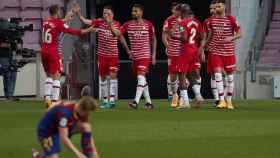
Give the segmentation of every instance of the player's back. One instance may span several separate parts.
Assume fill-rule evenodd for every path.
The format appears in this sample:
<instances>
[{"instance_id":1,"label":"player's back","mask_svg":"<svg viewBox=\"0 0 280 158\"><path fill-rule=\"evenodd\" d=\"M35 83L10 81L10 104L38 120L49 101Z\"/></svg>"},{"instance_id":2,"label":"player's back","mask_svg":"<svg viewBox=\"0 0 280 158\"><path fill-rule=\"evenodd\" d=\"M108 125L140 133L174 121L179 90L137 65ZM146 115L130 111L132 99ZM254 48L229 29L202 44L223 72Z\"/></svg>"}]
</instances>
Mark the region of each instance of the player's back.
<instances>
[{"instance_id":1,"label":"player's back","mask_svg":"<svg viewBox=\"0 0 280 158\"><path fill-rule=\"evenodd\" d=\"M202 32L202 26L199 20L197 19L193 16L192 16L188 19L187 24L191 29L190 32L191 30L190 35L190 39L193 39L194 44L198 47L200 44L201 36L200 36Z\"/></svg>"},{"instance_id":2,"label":"player's back","mask_svg":"<svg viewBox=\"0 0 280 158\"><path fill-rule=\"evenodd\" d=\"M57 18L55 18L51 17L43 22L42 38L42 48L49 49L58 49L58 41L61 31L61 25L64 25L63 21Z\"/></svg>"},{"instance_id":3,"label":"player's back","mask_svg":"<svg viewBox=\"0 0 280 158\"><path fill-rule=\"evenodd\" d=\"M58 133L58 130L59 124L62 118L70 119L70 121L72 117L74 112L75 104L68 104L66 105L62 103L60 103L60 104L53 107L47 111L39 123L38 127L38 131L40 136L50 136L51 134Z\"/></svg>"}]
</instances>

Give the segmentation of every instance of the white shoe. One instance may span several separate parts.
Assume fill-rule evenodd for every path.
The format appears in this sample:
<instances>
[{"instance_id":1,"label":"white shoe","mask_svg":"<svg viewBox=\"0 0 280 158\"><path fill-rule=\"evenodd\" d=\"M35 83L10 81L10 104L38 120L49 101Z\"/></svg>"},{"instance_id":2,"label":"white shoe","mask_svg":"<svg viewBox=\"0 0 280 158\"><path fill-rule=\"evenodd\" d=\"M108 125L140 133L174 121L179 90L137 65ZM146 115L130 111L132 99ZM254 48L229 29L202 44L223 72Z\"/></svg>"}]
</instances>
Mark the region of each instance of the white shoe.
<instances>
[{"instance_id":1,"label":"white shoe","mask_svg":"<svg viewBox=\"0 0 280 158\"><path fill-rule=\"evenodd\" d=\"M191 107L189 102L187 101L182 101L183 103L178 106L177 109L190 109ZM180 99L180 101L181 101L181 100Z\"/></svg>"},{"instance_id":2,"label":"white shoe","mask_svg":"<svg viewBox=\"0 0 280 158\"><path fill-rule=\"evenodd\" d=\"M195 98L195 103L197 108L201 107L201 106L204 101L203 97L201 95L196 97Z\"/></svg>"}]
</instances>

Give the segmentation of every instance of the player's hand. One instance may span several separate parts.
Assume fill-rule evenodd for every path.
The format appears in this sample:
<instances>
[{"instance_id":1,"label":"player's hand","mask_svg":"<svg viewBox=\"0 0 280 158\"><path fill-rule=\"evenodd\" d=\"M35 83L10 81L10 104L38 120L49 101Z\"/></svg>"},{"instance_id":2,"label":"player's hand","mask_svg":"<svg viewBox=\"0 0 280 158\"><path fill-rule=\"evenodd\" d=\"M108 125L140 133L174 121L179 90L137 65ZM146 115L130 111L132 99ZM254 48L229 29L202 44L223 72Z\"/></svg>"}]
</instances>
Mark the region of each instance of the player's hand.
<instances>
[{"instance_id":1,"label":"player's hand","mask_svg":"<svg viewBox=\"0 0 280 158\"><path fill-rule=\"evenodd\" d=\"M152 58L152 65L156 65L156 56L153 55Z\"/></svg>"},{"instance_id":2,"label":"player's hand","mask_svg":"<svg viewBox=\"0 0 280 158\"><path fill-rule=\"evenodd\" d=\"M230 36L232 37L226 37L224 40L224 42L232 42L234 39L234 37Z\"/></svg>"},{"instance_id":3,"label":"player's hand","mask_svg":"<svg viewBox=\"0 0 280 158\"><path fill-rule=\"evenodd\" d=\"M129 59L132 59L131 51L129 49L127 52Z\"/></svg>"},{"instance_id":4,"label":"player's hand","mask_svg":"<svg viewBox=\"0 0 280 158\"><path fill-rule=\"evenodd\" d=\"M200 57L202 62L206 62L206 57L204 52L200 54Z\"/></svg>"},{"instance_id":5,"label":"player's hand","mask_svg":"<svg viewBox=\"0 0 280 158\"><path fill-rule=\"evenodd\" d=\"M98 30L99 29L92 26L90 27L91 29L90 33L91 32L97 32Z\"/></svg>"},{"instance_id":6,"label":"player's hand","mask_svg":"<svg viewBox=\"0 0 280 158\"><path fill-rule=\"evenodd\" d=\"M205 57L204 48L201 48L200 46L199 50L199 54L202 61L203 62L205 62L206 58Z\"/></svg>"},{"instance_id":7,"label":"player's hand","mask_svg":"<svg viewBox=\"0 0 280 158\"><path fill-rule=\"evenodd\" d=\"M73 20L74 16L74 12L72 11L70 11L66 13L64 20L66 22Z\"/></svg>"},{"instance_id":8,"label":"player's hand","mask_svg":"<svg viewBox=\"0 0 280 158\"><path fill-rule=\"evenodd\" d=\"M113 20L112 16L107 16L104 18L105 22L109 25L112 25L113 24Z\"/></svg>"}]
</instances>

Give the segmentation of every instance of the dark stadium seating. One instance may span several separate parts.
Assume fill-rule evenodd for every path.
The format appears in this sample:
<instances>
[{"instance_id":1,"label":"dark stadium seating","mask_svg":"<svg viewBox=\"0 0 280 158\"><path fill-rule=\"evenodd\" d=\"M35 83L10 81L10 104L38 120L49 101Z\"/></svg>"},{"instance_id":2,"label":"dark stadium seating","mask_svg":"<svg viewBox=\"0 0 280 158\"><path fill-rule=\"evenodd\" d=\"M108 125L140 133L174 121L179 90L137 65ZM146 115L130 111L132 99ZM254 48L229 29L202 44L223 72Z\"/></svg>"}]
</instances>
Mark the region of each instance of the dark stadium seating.
<instances>
[{"instance_id":1,"label":"dark stadium seating","mask_svg":"<svg viewBox=\"0 0 280 158\"><path fill-rule=\"evenodd\" d=\"M23 20L20 24L24 26L26 25L33 24L34 30L34 32L26 32L24 38L24 47L27 48L38 50L40 50L40 44L41 32L42 20L47 17L49 17L48 9L50 5L57 4L62 8L64 7L64 0L1 0L0 7L0 18L22 18Z\"/></svg>"}]
</instances>

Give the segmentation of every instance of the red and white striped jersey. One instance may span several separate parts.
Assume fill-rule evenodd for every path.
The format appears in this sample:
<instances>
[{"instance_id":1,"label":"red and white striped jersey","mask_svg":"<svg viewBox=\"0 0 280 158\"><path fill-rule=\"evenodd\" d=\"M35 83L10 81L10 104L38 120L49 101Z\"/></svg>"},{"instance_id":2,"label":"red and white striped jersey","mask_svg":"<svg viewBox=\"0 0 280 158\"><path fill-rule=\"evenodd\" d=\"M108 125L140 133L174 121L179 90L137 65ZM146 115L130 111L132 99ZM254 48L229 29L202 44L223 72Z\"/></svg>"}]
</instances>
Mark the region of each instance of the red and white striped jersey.
<instances>
[{"instance_id":1,"label":"red and white striped jersey","mask_svg":"<svg viewBox=\"0 0 280 158\"><path fill-rule=\"evenodd\" d=\"M99 56L110 57L118 57L118 45L117 47L118 38L114 36L111 30L109 25L102 19L94 19L96 20L92 20L92 24L96 29L97 27L98 43L97 53ZM113 23L114 27L119 30L120 30L120 24L119 22L114 20Z\"/></svg>"},{"instance_id":2,"label":"red and white striped jersey","mask_svg":"<svg viewBox=\"0 0 280 158\"><path fill-rule=\"evenodd\" d=\"M167 54L169 57L180 56L180 54L182 50L183 46L183 42L175 38L169 37L171 38L168 38L169 47L167 49ZM167 31L172 29L174 27L176 28L174 33L176 37L177 36L180 36L180 32L178 28L178 27L175 26L179 24L177 23L181 21L175 16L170 16L164 21L163 31Z\"/></svg>"},{"instance_id":3,"label":"red and white striped jersey","mask_svg":"<svg viewBox=\"0 0 280 158\"><path fill-rule=\"evenodd\" d=\"M224 40L228 37L233 37L236 31L237 33L240 29L240 27L233 16L225 16L223 17L212 17L210 20L209 26L212 33L212 39L210 44L209 45L211 46L209 50L211 53L223 56L230 56L234 55L235 48L235 44L234 41L227 42Z\"/></svg>"},{"instance_id":4,"label":"red and white striped jersey","mask_svg":"<svg viewBox=\"0 0 280 158\"><path fill-rule=\"evenodd\" d=\"M122 34L126 33L127 31L131 47L131 50L132 60L149 59L150 59L151 55L151 43L155 35L154 27L152 23L151 22L147 20L143 20L143 22L139 22L135 20L133 20L126 22L121 28L121 30Z\"/></svg>"}]
</instances>

